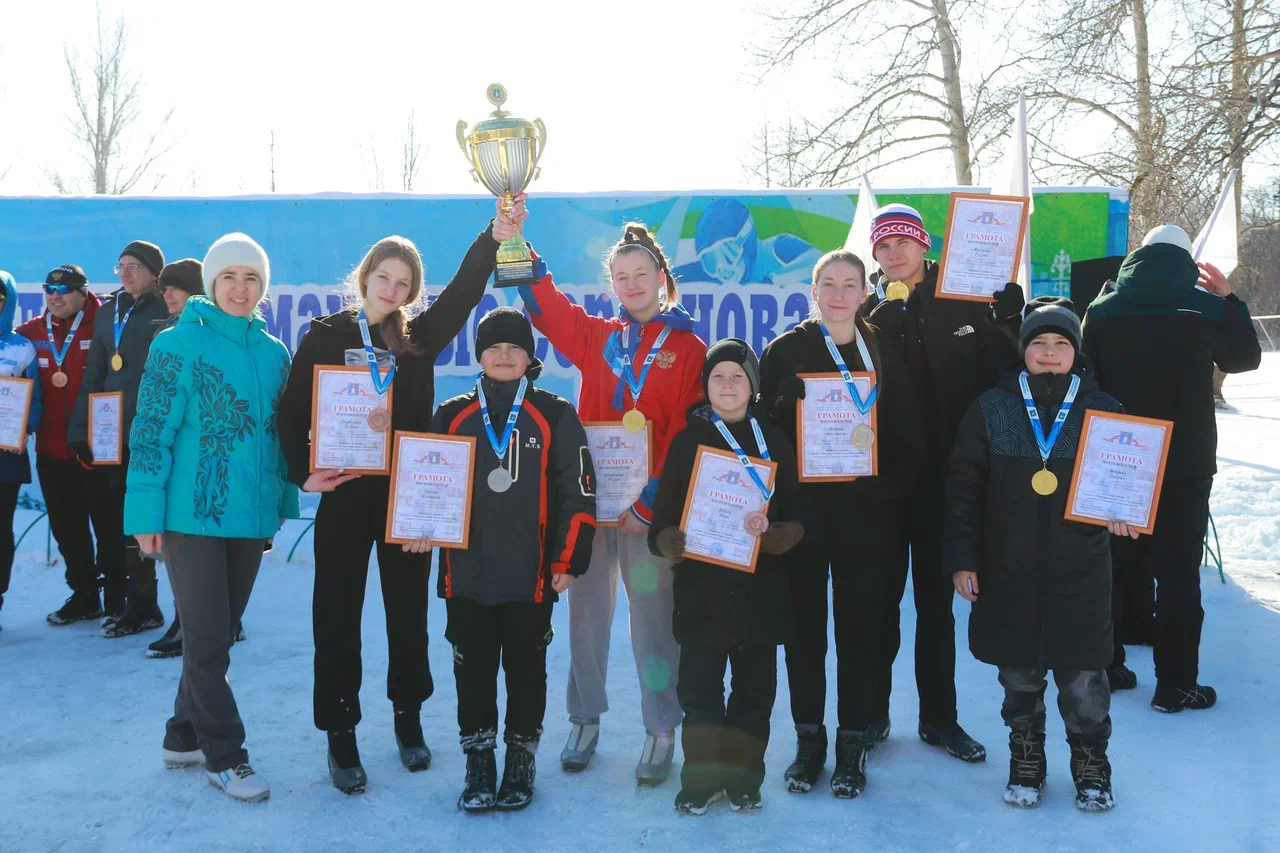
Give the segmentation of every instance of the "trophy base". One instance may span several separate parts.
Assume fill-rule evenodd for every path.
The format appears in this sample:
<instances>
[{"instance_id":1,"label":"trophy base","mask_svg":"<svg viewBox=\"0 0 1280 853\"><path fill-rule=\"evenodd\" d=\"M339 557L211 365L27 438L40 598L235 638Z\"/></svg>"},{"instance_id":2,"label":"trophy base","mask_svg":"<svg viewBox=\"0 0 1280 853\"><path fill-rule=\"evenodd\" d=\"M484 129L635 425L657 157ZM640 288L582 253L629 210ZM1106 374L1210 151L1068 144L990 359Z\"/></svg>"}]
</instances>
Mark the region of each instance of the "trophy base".
<instances>
[{"instance_id":1,"label":"trophy base","mask_svg":"<svg viewBox=\"0 0 1280 853\"><path fill-rule=\"evenodd\" d=\"M533 274L533 263L531 259L526 261L499 262L495 265L494 280L494 287L501 288L510 287L529 286L537 284Z\"/></svg>"}]
</instances>

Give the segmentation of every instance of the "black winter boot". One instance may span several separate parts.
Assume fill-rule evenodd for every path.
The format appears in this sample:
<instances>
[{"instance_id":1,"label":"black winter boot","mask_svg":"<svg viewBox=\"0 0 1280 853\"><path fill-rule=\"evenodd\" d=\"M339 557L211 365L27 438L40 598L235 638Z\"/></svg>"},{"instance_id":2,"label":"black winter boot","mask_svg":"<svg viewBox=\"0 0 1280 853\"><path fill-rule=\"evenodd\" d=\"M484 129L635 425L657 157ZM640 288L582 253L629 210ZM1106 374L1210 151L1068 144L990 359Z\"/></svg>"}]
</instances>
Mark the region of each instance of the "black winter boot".
<instances>
[{"instance_id":1,"label":"black winter boot","mask_svg":"<svg viewBox=\"0 0 1280 853\"><path fill-rule=\"evenodd\" d=\"M126 609L127 596L124 587L103 587L102 626L104 630L117 621L124 613Z\"/></svg>"},{"instance_id":2,"label":"black winter boot","mask_svg":"<svg viewBox=\"0 0 1280 853\"><path fill-rule=\"evenodd\" d=\"M166 621L157 603L154 584L150 584L150 589L136 591L129 595L124 612L116 621L103 629L104 636L108 638L118 638L135 634L163 626Z\"/></svg>"},{"instance_id":3,"label":"black winter boot","mask_svg":"<svg viewBox=\"0 0 1280 853\"><path fill-rule=\"evenodd\" d=\"M525 808L531 801L534 795L535 767L534 751L536 744L529 746L508 742L506 746L503 779L497 795L496 807L501 810L517 810Z\"/></svg>"},{"instance_id":4,"label":"black winter boot","mask_svg":"<svg viewBox=\"0 0 1280 853\"><path fill-rule=\"evenodd\" d=\"M99 595L96 589L90 592L75 592L67 599L62 607L47 616L47 620L50 624L59 626L101 617L103 612Z\"/></svg>"},{"instance_id":5,"label":"black winter boot","mask_svg":"<svg viewBox=\"0 0 1280 853\"><path fill-rule=\"evenodd\" d=\"M328 752L327 756L330 780L334 787L343 793L352 794L364 792L367 785L367 775L361 764L354 729L340 732L328 732Z\"/></svg>"},{"instance_id":6,"label":"black winter boot","mask_svg":"<svg viewBox=\"0 0 1280 853\"><path fill-rule=\"evenodd\" d=\"M1034 808L1039 806L1047 774L1047 760L1045 752L1045 733L1014 730L1010 735L1009 742L1011 757L1008 783L1004 795L1005 802L1023 808Z\"/></svg>"},{"instance_id":7,"label":"black winter boot","mask_svg":"<svg viewBox=\"0 0 1280 853\"><path fill-rule=\"evenodd\" d=\"M824 724L796 724L797 750L795 759L783 774L789 792L806 793L810 791L817 780L824 766L828 747L827 733Z\"/></svg>"},{"instance_id":8,"label":"black winter boot","mask_svg":"<svg viewBox=\"0 0 1280 853\"><path fill-rule=\"evenodd\" d=\"M176 657L180 657L183 652L183 640L180 632L181 628L179 617L175 614L174 618L165 634L158 640L151 643L148 647L147 657L155 659Z\"/></svg>"},{"instance_id":9,"label":"black winter boot","mask_svg":"<svg viewBox=\"0 0 1280 853\"><path fill-rule=\"evenodd\" d=\"M432 755L425 743L420 720L420 707L394 708L394 726L396 741L402 765L412 772L424 771L430 767Z\"/></svg>"},{"instance_id":10,"label":"black winter boot","mask_svg":"<svg viewBox=\"0 0 1280 853\"><path fill-rule=\"evenodd\" d=\"M492 809L496 803L496 760L493 748L468 751L464 788L458 803L459 808L468 812L482 812Z\"/></svg>"},{"instance_id":11,"label":"black winter boot","mask_svg":"<svg viewBox=\"0 0 1280 853\"><path fill-rule=\"evenodd\" d=\"M918 731L920 739L930 745L941 746L952 756L968 763L977 763L984 762L986 758L985 747L969 736L958 723L953 722L943 727L921 722Z\"/></svg>"},{"instance_id":12,"label":"black winter boot","mask_svg":"<svg viewBox=\"0 0 1280 853\"><path fill-rule=\"evenodd\" d=\"M1087 739L1068 737L1067 741L1071 748L1071 760L1072 774L1077 793L1075 802L1078 809L1088 812L1110 811L1115 805L1111 784L1111 767L1106 754L1108 743L1107 739Z\"/></svg>"},{"instance_id":13,"label":"black winter boot","mask_svg":"<svg viewBox=\"0 0 1280 853\"><path fill-rule=\"evenodd\" d=\"M835 764L830 780L830 785L834 795L841 798L856 798L865 790L867 783L866 773L867 754L875 735L870 736L862 731L838 729L835 750Z\"/></svg>"},{"instance_id":14,"label":"black winter boot","mask_svg":"<svg viewBox=\"0 0 1280 853\"><path fill-rule=\"evenodd\" d=\"M1137 686L1137 675L1123 664L1116 664L1106 670L1109 688L1112 693L1122 690L1133 689Z\"/></svg>"},{"instance_id":15,"label":"black winter boot","mask_svg":"<svg viewBox=\"0 0 1280 853\"><path fill-rule=\"evenodd\" d=\"M1212 687L1196 684L1186 689L1179 688L1167 682L1159 682L1151 703L1152 707L1164 713L1176 713L1185 710L1201 710L1213 707L1216 703L1216 692Z\"/></svg>"}]
</instances>

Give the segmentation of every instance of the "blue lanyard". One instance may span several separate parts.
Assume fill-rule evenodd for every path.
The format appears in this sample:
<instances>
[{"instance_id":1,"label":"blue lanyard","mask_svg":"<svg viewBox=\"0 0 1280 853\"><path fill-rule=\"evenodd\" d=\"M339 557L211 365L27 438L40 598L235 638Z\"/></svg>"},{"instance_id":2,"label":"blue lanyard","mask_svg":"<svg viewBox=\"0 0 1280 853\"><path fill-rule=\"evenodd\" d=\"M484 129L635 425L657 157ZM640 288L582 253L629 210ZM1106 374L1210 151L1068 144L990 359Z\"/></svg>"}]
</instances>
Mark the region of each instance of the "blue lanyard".
<instances>
[{"instance_id":1,"label":"blue lanyard","mask_svg":"<svg viewBox=\"0 0 1280 853\"><path fill-rule=\"evenodd\" d=\"M775 491L767 488L747 455L719 416L713 412L712 418L715 425L753 481L760 491L765 502L769 501ZM755 418L748 416L761 457L766 461L770 460L769 452L763 435Z\"/></svg>"},{"instance_id":2,"label":"blue lanyard","mask_svg":"<svg viewBox=\"0 0 1280 853\"><path fill-rule=\"evenodd\" d=\"M654 360L671 331L671 327L666 326L653 343L644 361L638 378L633 376L632 362L630 342L630 332L633 324L628 324L624 329L622 340L622 353L621 357L622 375L631 392L633 405L638 404L638 400L647 379L648 373ZM640 342L641 333L637 338L637 349Z\"/></svg>"},{"instance_id":3,"label":"blue lanyard","mask_svg":"<svg viewBox=\"0 0 1280 853\"><path fill-rule=\"evenodd\" d=\"M863 400L847 366L845 361L831 337L824 323L820 323L820 327L827 348L836 364L849 393L859 414L865 417L870 411L874 405L878 396L878 385L872 388L866 400ZM859 331L855 325L854 331L859 353L868 371L874 372L874 366L868 349Z\"/></svg>"},{"instance_id":4,"label":"blue lanyard","mask_svg":"<svg viewBox=\"0 0 1280 853\"><path fill-rule=\"evenodd\" d=\"M77 315L70 329L65 336L63 345L60 351L55 348L52 319L52 312L46 312L46 327L47 335L56 366L60 369L73 341L84 314L83 308ZM116 340L118 345L119 336Z\"/></svg>"},{"instance_id":5,"label":"blue lanyard","mask_svg":"<svg viewBox=\"0 0 1280 853\"><path fill-rule=\"evenodd\" d=\"M487 401L482 388L482 378L478 378L476 384L477 397L480 407L483 422L489 443L500 461L505 458L515 423L521 410L528 384L527 377L522 377L509 414L505 426L502 438L498 439L493 429L488 410Z\"/></svg>"},{"instance_id":6,"label":"blue lanyard","mask_svg":"<svg viewBox=\"0 0 1280 853\"><path fill-rule=\"evenodd\" d=\"M131 314L138 303L136 299L125 314L123 319L119 318L118 306L113 319L114 337L114 350L118 352L123 332Z\"/></svg>"},{"instance_id":7,"label":"blue lanyard","mask_svg":"<svg viewBox=\"0 0 1280 853\"><path fill-rule=\"evenodd\" d=\"M1047 462L1076 396L1080 383L1080 377L1073 374L1070 387L1054 419L1048 437L1044 436L1037 408L1032 397L1027 377L1028 373L1024 370L1019 377L1019 384L1030 421L1043 463Z\"/></svg>"},{"instance_id":8,"label":"blue lanyard","mask_svg":"<svg viewBox=\"0 0 1280 853\"><path fill-rule=\"evenodd\" d=\"M384 395L391 385L394 379L396 371L396 362L394 353L388 352L390 359L391 365L385 377L380 374L377 357L372 344L365 313L362 308L358 315L358 322L372 380L376 393L380 396Z\"/></svg>"}]
</instances>

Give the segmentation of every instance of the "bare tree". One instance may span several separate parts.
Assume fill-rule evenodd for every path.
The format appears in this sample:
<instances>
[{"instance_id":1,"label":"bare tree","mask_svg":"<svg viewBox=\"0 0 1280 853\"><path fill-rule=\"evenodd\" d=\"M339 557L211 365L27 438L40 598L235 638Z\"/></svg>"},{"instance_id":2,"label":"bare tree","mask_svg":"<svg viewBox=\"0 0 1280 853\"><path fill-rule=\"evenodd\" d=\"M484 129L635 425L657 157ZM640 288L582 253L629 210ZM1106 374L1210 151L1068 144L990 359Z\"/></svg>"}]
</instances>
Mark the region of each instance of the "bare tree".
<instances>
[{"instance_id":1,"label":"bare tree","mask_svg":"<svg viewBox=\"0 0 1280 853\"><path fill-rule=\"evenodd\" d=\"M275 131L273 127L270 131L269 152L270 186L270 192L276 192L275 169Z\"/></svg>"},{"instance_id":2,"label":"bare tree","mask_svg":"<svg viewBox=\"0 0 1280 853\"><path fill-rule=\"evenodd\" d=\"M76 109L71 118L71 130L79 145L88 180L94 194L125 194L139 184L174 145L162 141L174 110L169 109L150 130L144 131L140 127L143 117L140 78L126 68L128 30L123 14L108 28L104 28L100 6L96 13L96 41L87 68L83 67L77 52L64 43L64 56ZM55 170L48 170L47 175L57 190L65 194L78 191L82 180ZM146 140L131 152L128 143L135 134ZM152 189L164 178L160 175L154 180Z\"/></svg>"},{"instance_id":3,"label":"bare tree","mask_svg":"<svg viewBox=\"0 0 1280 853\"><path fill-rule=\"evenodd\" d=\"M835 57L836 108L822 118L801 117L800 124L773 131L764 127L757 136L753 154L755 175L766 178L786 167L800 183L833 186L848 183L863 172L937 153L949 153L956 184L972 186L977 164L1008 128L1008 108L1015 95L1005 84L1012 70L1024 60L1019 52L1008 47L1017 7L1012 0L988 21L1004 19L1004 31L982 33L983 46L1003 44L1005 50L973 64L981 69L967 77L959 20L964 13L985 14L987 0L806 0L799 9L764 12L770 30L777 34L756 49L761 78L789 65L802 56Z\"/></svg>"},{"instance_id":4,"label":"bare tree","mask_svg":"<svg viewBox=\"0 0 1280 853\"><path fill-rule=\"evenodd\" d=\"M399 139L402 163L402 173L401 188L405 193L414 191L420 167L420 161L423 151L421 139L422 129L414 111L410 111L406 121L405 129Z\"/></svg>"},{"instance_id":5,"label":"bare tree","mask_svg":"<svg viewBox=\"0 0 1280 853\"><path fill-rule=\"evenodd\" d=\"M375 138L371 135L366 146L362 146L363 158L368 171L369 187L372 191L379 192L385 190L384 171L379 159L378 148Z\"/></svg>"}]
</instances>

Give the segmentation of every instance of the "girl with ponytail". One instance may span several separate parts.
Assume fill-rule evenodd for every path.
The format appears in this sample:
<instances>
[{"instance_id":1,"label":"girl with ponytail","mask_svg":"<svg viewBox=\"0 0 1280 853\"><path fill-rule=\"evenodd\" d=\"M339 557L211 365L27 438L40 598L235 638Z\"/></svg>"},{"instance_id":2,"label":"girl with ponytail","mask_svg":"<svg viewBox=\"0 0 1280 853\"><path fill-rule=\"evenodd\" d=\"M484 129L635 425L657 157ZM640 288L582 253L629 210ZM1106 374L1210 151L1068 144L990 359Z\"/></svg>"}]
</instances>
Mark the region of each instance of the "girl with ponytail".
<instances>
[{"instance_id":1,"label":"girl with ponytail","mask_svg":"<svg viewBox=\"0 0 1280 853\"><path fill-rule=\"evenodd\" d=\"M633 504L610 526L597 529L590 568L569 591L571 664L567 706L573 729L560 758L565 771L585 769L598 743L601 716L608 708L606 679L611 630L619 577L627 590L630 614L630 634L641 687L643 717L647 735L635 776L641 784L658 785L670 774L676 727L683 717L675 689L679 650L672 633L673 600L671 563L651 555L646 541L657 485L671 438L684 429L686 409L703 398L701 375L707 345L693 333L693 319L677 301L677 286L663 251L643 225L628 222L619 241L608 251L603 264L620 307L617 318L590 316L558 290L542 259L535 259L536 284L520 289L533 325L582 372L578 409L582 421L620 421L638 431L649 425L652 477Z\"/></svg>"},{"instance_id":2,"label":"girl with ponytail","mask_svg":"<svg viewBox=\"0 0 1280 853\"><path fill-rule=\"evenodd\" d=\"M790 791L809 792L824 766L828 744L825 726L828 578L831 582L837 658L838 725L831 788L836 797L855 798L866 786L865 753L888 736L888 674L883 669L881 649L898 623L886 624L886 584L897 570L905 571L906 555L899 532L907 496L919 478L925 447L920 413L904 362L893 348L883 347L860 311L866 295L864 261L849 251L834 251L819 259L813 272L811 316L767 345L761 359L762 404L773 423L785 431L795 446L798 402L805 398L805 383L797 374L837 372L842 361L849 372L874 371L878 474L843 482L801 482L800 489L812 512L802 544L792 553L790 571L795 638L785 649L792 713L797 732L797 755L784 777Z\"/></svg>"}]
</instances>

